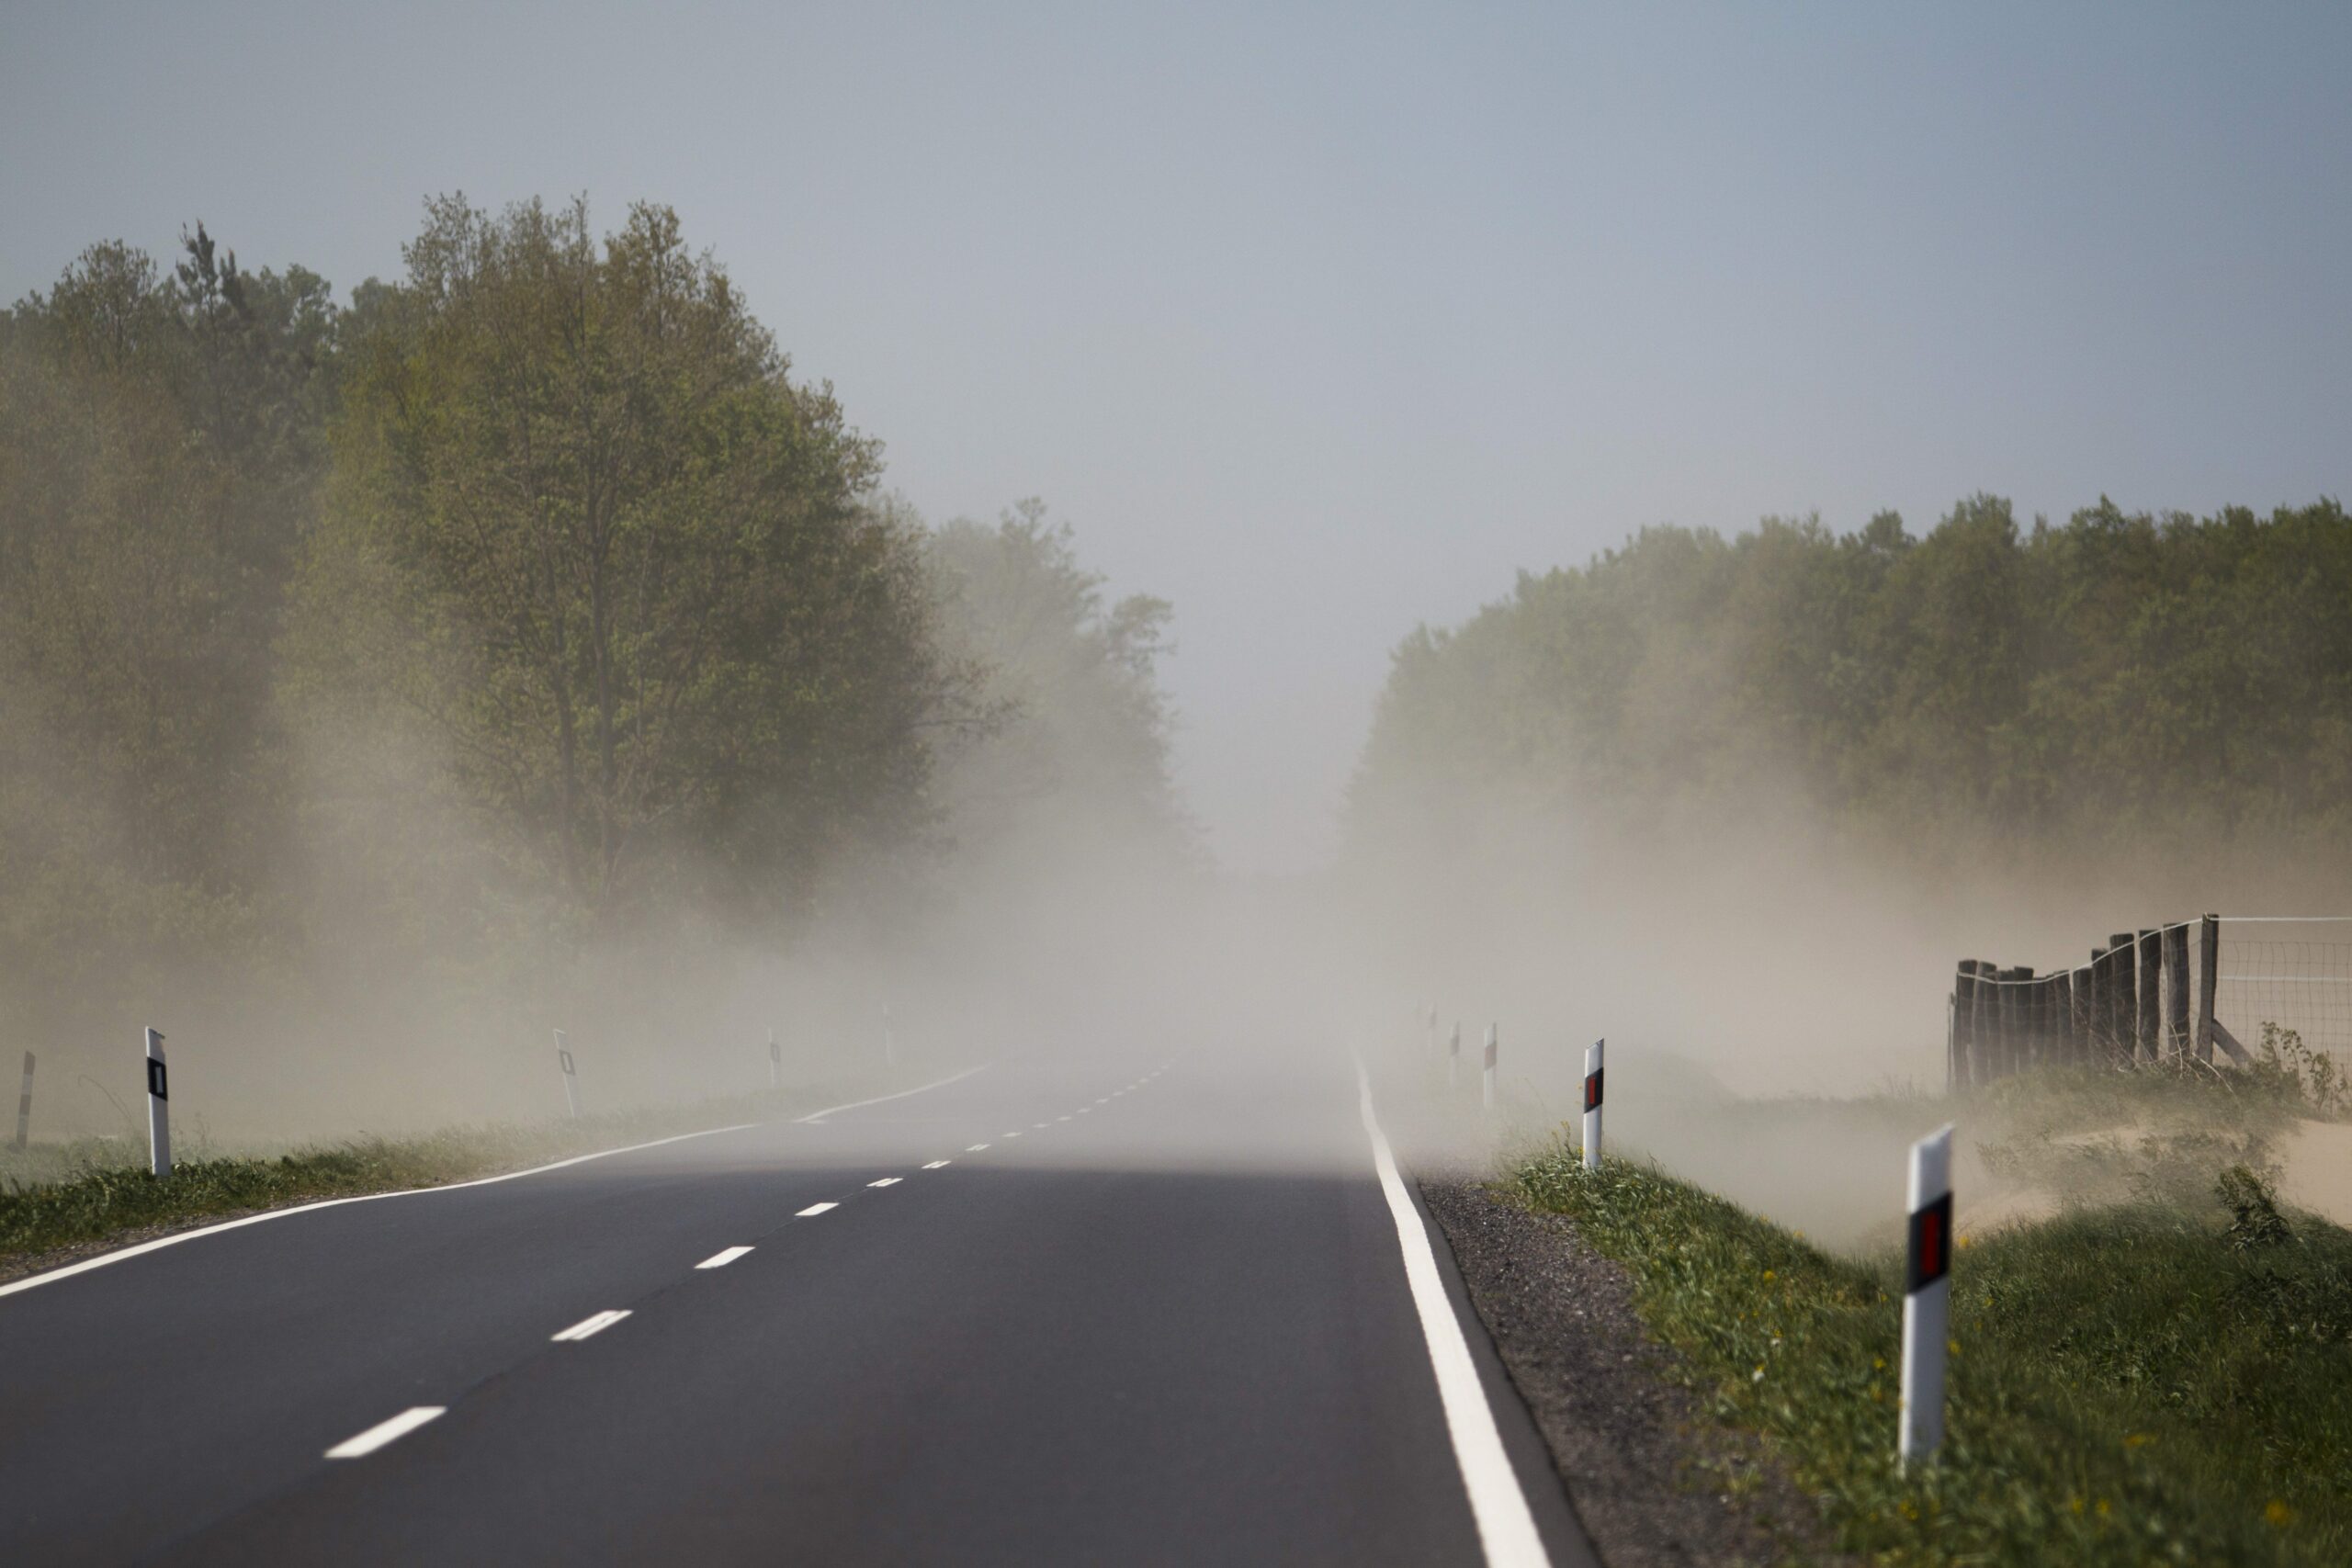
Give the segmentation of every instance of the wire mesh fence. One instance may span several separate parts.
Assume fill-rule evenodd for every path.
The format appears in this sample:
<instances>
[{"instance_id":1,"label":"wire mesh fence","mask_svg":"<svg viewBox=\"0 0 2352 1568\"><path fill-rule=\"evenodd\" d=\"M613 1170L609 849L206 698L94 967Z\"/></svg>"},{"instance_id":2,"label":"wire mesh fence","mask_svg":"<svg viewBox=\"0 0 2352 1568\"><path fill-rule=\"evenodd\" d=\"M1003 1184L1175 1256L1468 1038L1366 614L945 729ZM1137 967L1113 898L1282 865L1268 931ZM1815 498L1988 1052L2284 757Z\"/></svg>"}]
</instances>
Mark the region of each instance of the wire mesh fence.
<instances>
[{"instance_id":1,"label":"wire mesh fence","mask_svg":"<svg viewBox=\"0 0 2352 1568\"><path fill-rule=\"evenodd\" d=\"M2310 1050L2352 1065L2352 918L2206 916L2111 935L2084 964L2046 970L1962 959L1948 1000L1948 1079L1954 1086L1982 1084L2044 1062L2127 1066L2169 1059L2215 1060L2216 1054L2245 1066L2253 1059L2243 1041L2260 1041L2265 1024L2293 1030Z\"/></svg>"},{"instance_id":2,"label":"wire mesh fence","mask_svg":"<svg viewBox=\"0 0 2352 1568\"><path fill-rule=\"evenodd\" d=\"M2352 918L2308 919L2225 917L2220 921L2222 937L2217 984L2217 1014L2244 1040L2256 1041L2264 1023L2295 1031L2308 1048L2352 1063Z\"/></svg>"}]
</instances>

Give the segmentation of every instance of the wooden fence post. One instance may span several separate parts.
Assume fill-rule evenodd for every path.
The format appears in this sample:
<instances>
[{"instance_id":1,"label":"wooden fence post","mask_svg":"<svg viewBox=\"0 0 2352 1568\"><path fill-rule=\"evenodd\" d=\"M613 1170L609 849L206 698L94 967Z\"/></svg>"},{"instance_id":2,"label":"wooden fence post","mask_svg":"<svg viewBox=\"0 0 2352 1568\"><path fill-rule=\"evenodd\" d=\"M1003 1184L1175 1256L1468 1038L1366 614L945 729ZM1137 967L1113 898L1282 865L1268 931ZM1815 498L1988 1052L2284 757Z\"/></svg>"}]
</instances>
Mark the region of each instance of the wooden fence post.
<instances>
[{"instance_id":1,"label":"wooden fence post","mask_svg":"<svg viewBox=\"0 0 2352 1568\"><path fill-rule=\"evenodd\" d=\"M2075 970L2066 968L2058 972L2058 981L2051 1004L2059 1013L2051 1022L2051 1028L2058 1036L2058 1060L2071 1067L2082 1061L2082 1031L2076 1023L2076 1002L2075 998Z\"/></svg>"},{"instance_id":2,"label":"wooden fence post","mask_svg":"<svg viewBox=\"0 0 2352 1568\"><path fill-rule=\"evenodd\" d=\"M2086 979L2086 1005L2084 1012L2086 1059L2087 1065L2107 1065L2109 1048L2106 1017L2107 967L2105 948L2098 947L2092 950L2090 961L2079 973Z\"/></svg>"},{"instance_id":3,"label":"wooden fence post","mask_svg":"<svg viewBox=\"0 0 2352 1568\"><path fill-rule=\"evenodd\" d=\"M2013 1071L2023 1071L2040 1059L2034 1042L2034 969L2030 966L2018 966L2010 971L2015 983L2009 988L2014 994L2012 1011L2011 1059Z\"/></svg>"},{"instance_id":4,"label":"wooden fence post","mask_svg":"<svg viewBox=\"0 0 2352 1568\"><path fill-rule=\"evenodd\" d=\"M2141 1062L2153 1065L2161 1057L2161 982L2160 931L2150 928L2138 932L2137 952L2138 977L2136 1053Z\"/></svg>"},{"instance_id":5,"label":"wooden fence post","mask_svg":"<svg viewBox=\"0 0 2352 1568\"><path fill-rule=\"evenodd\" d=\"M2187 1060L2191 1048L2190 993L2188 951L2188 925L2179 921L2162 929L2165 988L2165 1055L2175 1060Z\"/></svg>"},{"instance_id":6,"label":"wooden fence post","mask_svg":"<svg viewBox=\"0 0 2352 1568\"><path fill-rule=\"evenodd\" d=\"M1975 1031L1976 963L1972 959L1962 959L1957 964L1954 981L1951 1027L1960 1081L1969 1087L1982 1087L1987 1080Z\"/></svg>"},{"instance_id":7,"label":"wooden fence post","mask_svg":"<svg viewBox=\"0 0 2352 1568\"><path fill-rule=\"evenodd\" d=\"M1984 960L1976 962L1976 979L1974 1007L1975 1026L1974 1038L1980 1070L1986 1081L1995 1081L2003 1076L1999 1036L1997 968Z\"/></svg>"},{"instance_id":8,"label":"wooden fence post","mask_svg":"<svg viewBox=\"0 0 2352 1568\"><path fill-rule=\"evenodd\" d=\"M2109 1036L2118 1066L2129 1066L2133 1062L2137 1023L2136 948L2134 932L2113 933L2109 939L2109 983L2105 993L2108 1001Z\"/></svg>"},{"instance_id":9,"label":"wooden fence post","mask_svg":"<svg viewBox=\"0 0 2352 1568\"><path fill-rule=\"evenodd\" d=\"M2213 1055L2212 1026L2215 1016L2215 993L2218 970L2219 931L2217 915L2208 913L2199 919L2199 949L2198 964L2197 1003L2198 1013L2194 1037L2194 1049L2198 1060L2210 1064Z\"/></svg>"},{"instance_id":10,"label":"wooden fence post","mask_svg":"<svg viewBox=\"0 0 2352 1568\"><path fill-rule=\"evenodd\" d=\"M2083 1066L2092 1066L2098 1060L2098 970L2095 959L2076 968L2075 991L2078 1038L2079 1060Z\"/></svg>"},{"instance_id":11,"label":"wooden fence post","mask_svg":"<svg viewBox=\"0 0 2352 1568\"><path fill-rule=\"evenodd\" d=\"M2042 1063L2052 1063L2063 1059L2058 1030L2059 1015L2056 1005L2061 980L2059 976L2044 974L2035 987L2037 1020L2037 1055Z\"/></svg>"},{"instance_id":12,"label":"wooden fence post","mask_svg":"<svg viewBox=\"0 0 2352 1568\"><path fill-rule=\"evenodd\" d=\"M2007 966L1996 969L1992 992L1996 1058L1999 1071L2004 1077L2016 1072L2015 1033L2015 969Z\"/></svg>"}]
</instances>

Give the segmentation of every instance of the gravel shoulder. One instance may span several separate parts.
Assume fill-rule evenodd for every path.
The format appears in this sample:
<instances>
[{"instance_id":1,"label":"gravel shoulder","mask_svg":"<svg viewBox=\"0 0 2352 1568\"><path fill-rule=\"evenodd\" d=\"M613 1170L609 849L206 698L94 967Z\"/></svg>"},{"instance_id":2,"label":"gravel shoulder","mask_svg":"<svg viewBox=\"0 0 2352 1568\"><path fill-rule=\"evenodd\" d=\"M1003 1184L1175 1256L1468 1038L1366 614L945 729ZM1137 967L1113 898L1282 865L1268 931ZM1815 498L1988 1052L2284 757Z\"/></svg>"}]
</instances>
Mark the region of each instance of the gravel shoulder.
<instances>
[{"instance_id":1,"label":"gravel shoulder","mask_svg":"<svg viewBox=\"0 0 2352 1568\"><path fill-rule=\"evenodd\" d=\"M1578 1516L1604 1562L1614 1568L1707 1568L1844 1561L1829 1551L1811 1503L1750 1439L1713 1424L1701 1397L1676 1380L1674 1354L1649 1339L1633 1305L1630 1281L1621 1269L1583 1243L1566 1216L1538 1213L1480 1183L1433 1179L1420 1183L1429 1209L1446 1234L1474 1303L1539 1427Z\"/></svg>"}]
</instances>

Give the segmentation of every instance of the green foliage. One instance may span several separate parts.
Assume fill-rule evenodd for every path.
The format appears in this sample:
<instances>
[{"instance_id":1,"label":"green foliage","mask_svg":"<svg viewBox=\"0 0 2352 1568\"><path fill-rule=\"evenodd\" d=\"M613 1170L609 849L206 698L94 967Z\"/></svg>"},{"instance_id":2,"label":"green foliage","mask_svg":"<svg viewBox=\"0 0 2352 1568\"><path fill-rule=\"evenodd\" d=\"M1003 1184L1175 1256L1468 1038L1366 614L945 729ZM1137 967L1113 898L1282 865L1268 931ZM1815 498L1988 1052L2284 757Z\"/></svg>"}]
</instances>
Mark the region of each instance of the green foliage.
<instances>
[{"instance_id":1,"label":"green foliage","mask_svg":"<svg viewBox=\"0 0 2352 1568\"><path fill-rule=\"evenodd\" d=\"M2242 1251L2276 1246L2292 1239L2291 1230L2277 1207L2275 1194L2267 1181L2246 1165L2236 1165L2224 1169L2216 1179L2215 1194L2232 1216L2228 1233L2233 1245Z\"/></svg>"},{"instance_id":2,"label":"green foliage","mask_svg":"<svg viewBox=\"0 0 2352 1568\"><path fill-rule=\"evenodd\" d=\"M1082 824L1126 844L1149 843L1170 854L1183 847L1186 830L1171 784L1169 712L1156 674L1171 611L1166 601L1137 594L1105 606L1101 578L1079 563L1069 525L1049 524L1043 502L1026 499L1004 513L994 526L956 519L932 533L927 555L944 642L985 674L993 730L955 759L944 791L960 838L985 842L1047 826L1060 834Z\"/></svg>"},{"instance_id":3,"label":"green foliage","mask_svg":"<svg viewBox=\"0 0 2352 1568\"><path fill-rule=\"evenodd\" d=\"M169 268L120 243L91 246L49 290L0 313L0 967L10 1025L35 1040L86 1032L127 994L267 981L301 1003L332 957L362 993L418 976L536 988L599 939L655 931L787 941L819 913L920 898L957 834L989 828L974 760L1056 797L1172 824L1164 706L1153 674L1168 607L1142 597L1105 608L1068 539L1033 511L998 531L957 525L935 541L910 512L876 495L881 448L851 427L830 388L802 381L712 257L690 250L668 209L639 205L614 234L594 234L583 204L485 213L453 197L430 203L400 279L362 283L345 309L313 273L245 269L199 225Z\"/></svg>"},{"instance_id":4,"label":"green foliage","mask_svg":"<svg viewBox=\"0 0 2352 1568\"><path fill-rule=\"evenodd\" d=\"M933 652L916 540L863 502L878 468L878 448L849 429L829 390L800 385L716 263L687 251L673 214L643 205L600 247L582 203L554 213L532 202L493 218L454 198L434 203L401 285L379 292L352 345L328 510L306 553L290 642L303 694L339 708L368 702L441 745L454 792L503 849L520 888L551 890L594 915L668 884L755 903L789 897L842 845L911 833L923 820L929 754L921 728L957 695L953 674Z\"/></svg>"},{"instance_id":5,"label":"green foliage","mask_svg":"<svg viewBox=\"0 0 2352 1568\"><path fill-rule=\"evenodd\" d=\"M1521 1165L1514 1184L1530 1203L1573 1216L1583 1237L1630 1269L1639 1309L1724 1421L1761 1433L1813 1494L1848 1550L1884 1563L2334 1563L2352 1547L2352 1233L2304 1216L2291 1222L2295 1246L2237 1247L2216 1213L2141 1204L2085 1211L1963 1246L1952 1273L1953 1356L1947 1443L1936 1466L1906 1478L1895 1463L1901 1259L1892 1252L1856 1261L1829 1256L1727 1202L1648 1168L1612 1161L1592 1174L1565 1147Z\"/></svg>"},{"instance_id":6,"label":"green foliage","mask_svg":"<svg viewBox=\"0 0 2352 1568\"><path fill-rule=\"evenodd\" d=\"M2251 1080L2277 1100L2312 1114L2338 1117L2352 1108L2343 1070L2329 1053L2314 1051L2303 1043L2300 1032L2265 1021L2248 1075Z\"/></svg>"},{"instance_id":7,"label":"green foliage","mask_svg":"<svg viewBox=\"0 0 2352 1568\"><path fill-rule=\"evenodd\" d=\"M0 315L0 938L8 957L52 974L136 973L137 960L186 947L260 956L270 942L253 889L280 868L286 802L272 724L273 646L289 560L323 460L320 424L333 387L336 317L322 280L303 271L245 273L198 227L168 276L142 254L116 243L90 247L51 289Z\"/></svg>"},{"instance_id":8,"label":"green foliage","mask_svg":"<svg viewBox=\"0 0 2352 1568\"><path fill-rule=\"evenodd\" d=\"M1786 788L1887 842L1955 844L1955 827L2021 846L2134 844L2152 824L2197 823L2200 839L2257 829L2342 853L2352 820L2352 525L2332 500L2259 516L2234 507L2211 516L2126 514L2105 500L2061 525L2019 529L2006 501L1977 495L1917 539L1890 513L1851 535L1772 517L1732 540L1708 530L1654 526L1581 568L1521 576L1513 594L1453 631L1419 630L1398 649L1352 795L1360 832L1407 823L1446 834L1513 793L1635 823Z\"/></svg>"}]
</instances>

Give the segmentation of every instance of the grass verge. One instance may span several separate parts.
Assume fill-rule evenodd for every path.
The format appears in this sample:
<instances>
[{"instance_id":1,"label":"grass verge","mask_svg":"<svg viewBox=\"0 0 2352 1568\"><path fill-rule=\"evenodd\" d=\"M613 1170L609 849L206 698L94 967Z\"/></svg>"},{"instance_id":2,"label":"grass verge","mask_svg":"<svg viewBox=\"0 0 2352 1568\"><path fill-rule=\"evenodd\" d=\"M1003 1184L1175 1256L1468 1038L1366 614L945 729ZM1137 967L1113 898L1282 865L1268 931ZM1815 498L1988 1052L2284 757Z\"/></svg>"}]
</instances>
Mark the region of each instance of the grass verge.
<instances>
[{"instance_id":1,"label":"grass verge","mask_svg":"<svg viewBox=\"0 0 2352 1568\"><path fill-rule=\"evenodd\" d=\"M2310 1215L2280 1213L2257 1174L2237 1167L2195 1206L2143 1201L2075 1212L1968 1245L1955 1262L1950 1431L1940 1464L1906 1479L1895 1463L1901 1258L1891 1252L1856 1261L1833 1256L1731 1203L1645 1165L1611 1161L1591 1174L1565 1148L1521 1162L1514 1184L1532 1206L1570 1215L1588 1242L1630 1269L1638 1310L1724 1423L1761 1434L1815 1496L1843 1547L1881 1563L2341 1563L2352 1561L2352 1234Z\"/></svg>"},{"instance_id":2,"label":"grass verge","mask_svg":"<svg viewBox=\"0 0 2352 1568\"><path fill-rule=\"evenodd\" d=\"M698 1104L545 1122L463 1125L413 1138L368 1138L293 1150L273 1157L200 1157L178 1162L169 1177L156 1179L142 1164L126 1164L127 1149L112 1140L86 1145L62 1171L55 1157L43 1163L56 1174L47 1179L9 1179L0 1190L0 1274L17 1273L66 1249L209 1219L327 1199L444 1184L515 1170L586 1153L741 1122L768 1119L827 1101L804 1091L783 1090L709 1100Z\"/></svg>"}]
</instances>

